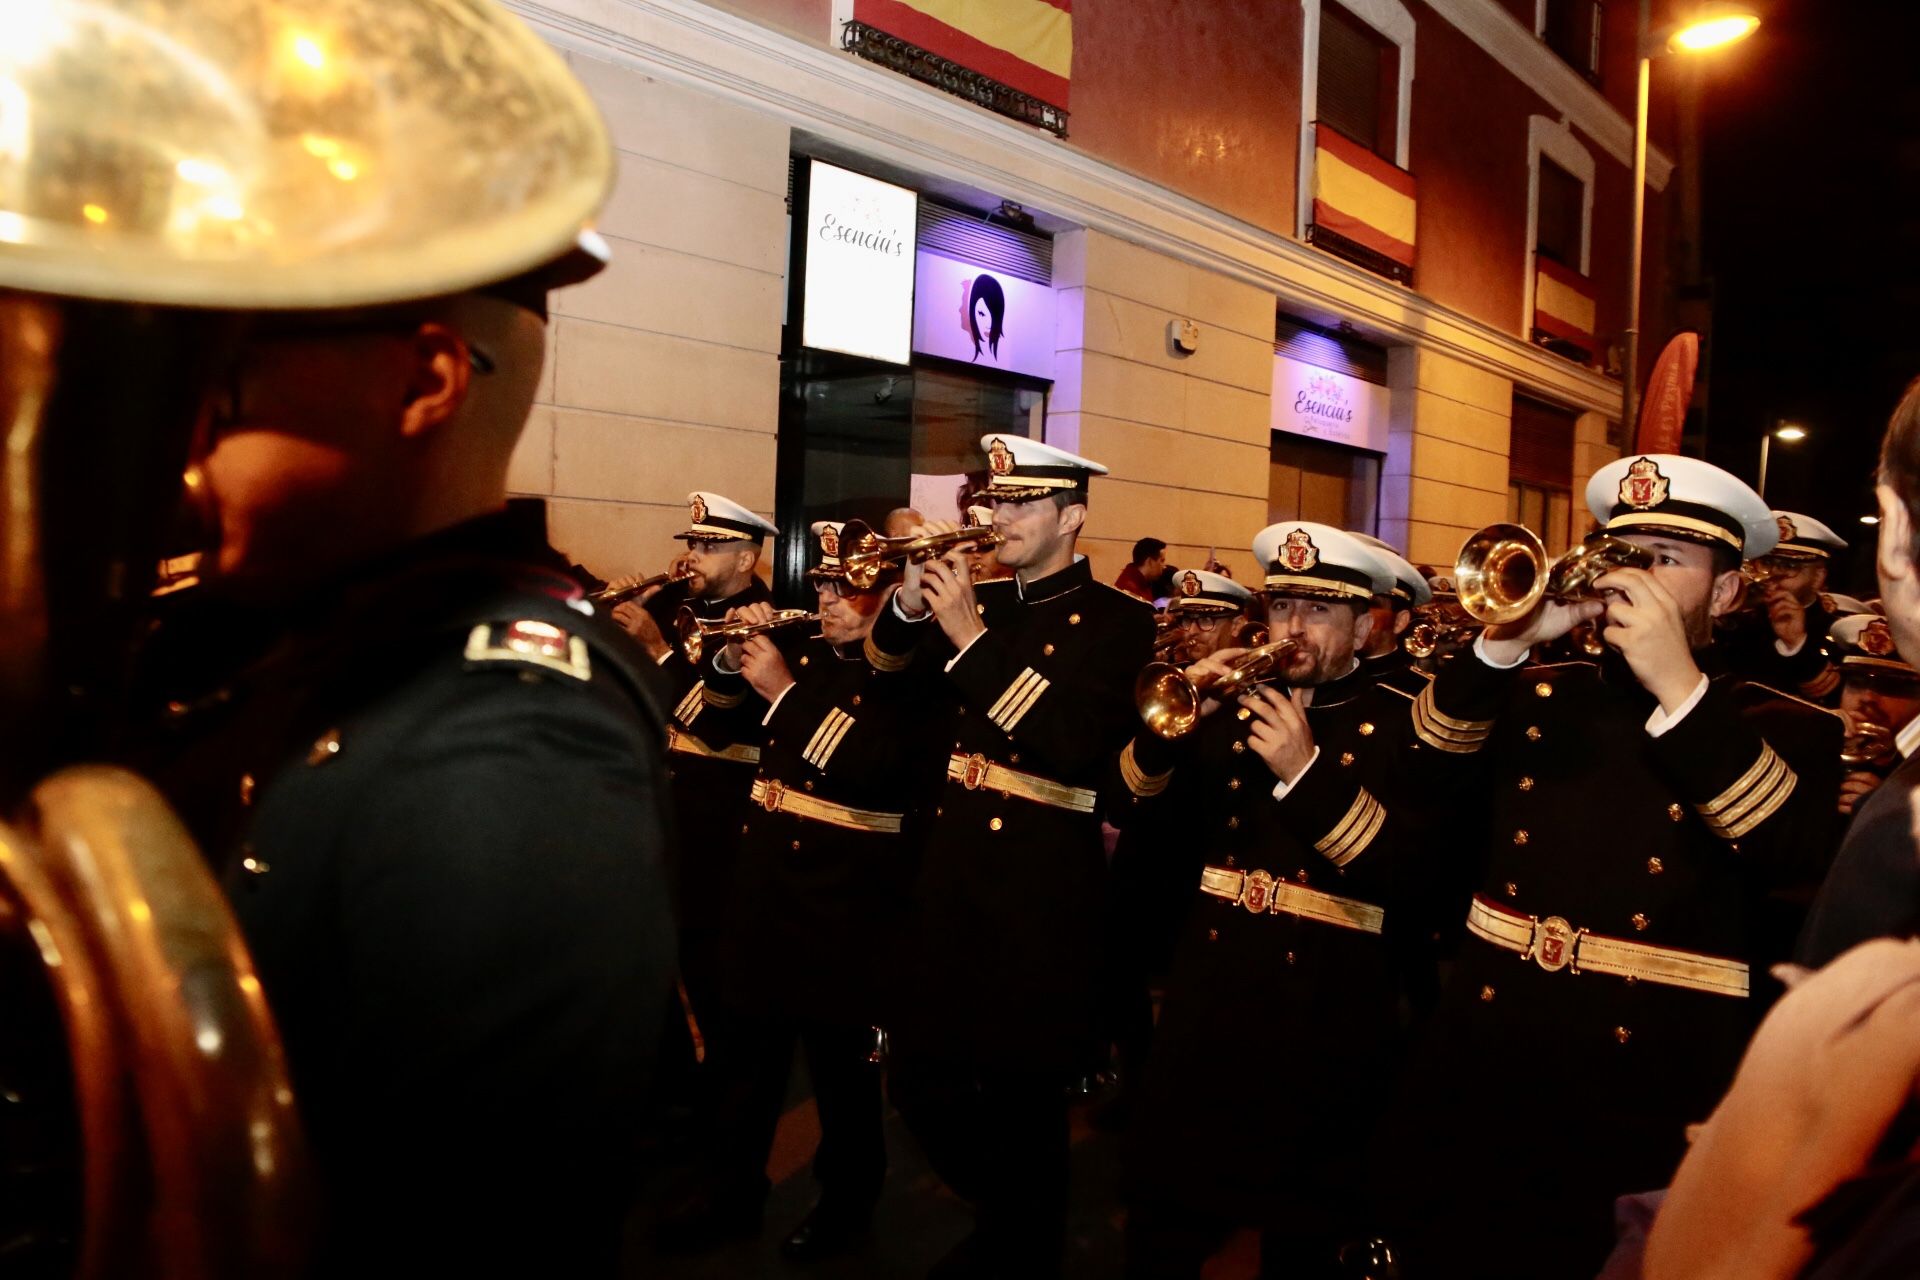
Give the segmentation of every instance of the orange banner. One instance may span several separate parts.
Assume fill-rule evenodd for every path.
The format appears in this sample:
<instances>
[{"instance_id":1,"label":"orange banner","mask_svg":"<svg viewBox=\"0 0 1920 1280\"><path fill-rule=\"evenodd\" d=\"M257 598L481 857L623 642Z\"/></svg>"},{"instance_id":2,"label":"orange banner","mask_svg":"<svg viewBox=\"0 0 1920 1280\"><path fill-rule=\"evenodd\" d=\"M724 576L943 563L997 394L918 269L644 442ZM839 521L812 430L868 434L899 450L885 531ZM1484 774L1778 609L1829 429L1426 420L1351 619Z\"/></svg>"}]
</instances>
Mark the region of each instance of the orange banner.
<instances>
[{"instance_id":1,"label":"orange banner","mask_svg":"<svg viewBox=\"0 0 1920 1280\"><path fill-rule=\"evenodd\" d=\"M1679 452L1684 425L1694 387L1699 355L1699 334L1684 330L1670 340L1660 355L1647 382L1637 426L1635 452L1672 454Z\"/></svg>"},{"instance_id":2,"label":"orange banner","mask_svg":"<svg viewBox=\"0 0 1920 1280\"><path fill-rule=\"evenodd\" d=\"M1410 269L1413 265L1417 215L1416 186L1413 175L1386 161L1322 123L1316 125L1316 149L1313 190L1313 223L1318 226L1374 251Z\"/></svg>"}]
</instances>

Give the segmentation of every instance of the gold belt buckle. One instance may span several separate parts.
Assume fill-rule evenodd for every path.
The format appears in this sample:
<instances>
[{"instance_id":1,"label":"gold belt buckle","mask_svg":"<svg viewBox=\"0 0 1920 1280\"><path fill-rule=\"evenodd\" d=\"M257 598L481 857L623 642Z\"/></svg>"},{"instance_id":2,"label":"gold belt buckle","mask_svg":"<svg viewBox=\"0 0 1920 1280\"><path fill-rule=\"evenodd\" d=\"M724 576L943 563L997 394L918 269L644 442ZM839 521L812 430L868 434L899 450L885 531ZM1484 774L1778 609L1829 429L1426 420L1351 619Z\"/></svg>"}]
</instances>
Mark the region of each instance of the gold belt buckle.
<instances>
[{"instance_id":1,"label":"gold belt buckle","mask_svg":"<svg viewBox=\"0 0 1920 1280\"><path fill-rule=\"evenodd\" d=\"M979 790L985 783L990 765L984 754L974 753L965 761L960 781L966 790Z\"/></svg>"},{"instance_id":2,"label":"gold belt buckle","mask_svg":"<svg viewBox=\"0 0 1920 1280\"><path fill-rule=\"evenodd\" d=\"M1263 914L1271 907L1274 878L1264 870L1256 870L1246 874L1243 883L1241 903L1249 913Z\"/></svg>"},{"instance_id":3,"label":"gold belt buckle","mask_svg":"<svg viewBox=\"0 0 1920 1280\"><path fill-rule=\"evenodd\" d=\"M1564 918L1553 916L1536 922L1531 948L1531 956L1543 971L1556 972L1573 965L1580 931L1575 929Z\"/></svg>"},{"instance_id":4,"label":"gold belt buckle","mask_svg":"<svg viewBox=\"0 0 1920 1280\"><path fill-rule=\"evenodd\" d=\"M766 784L761 802L764 809L770 813L778 812L786 790L783 783L777 780L769 780Z\"/></svg>"}]
</instances>

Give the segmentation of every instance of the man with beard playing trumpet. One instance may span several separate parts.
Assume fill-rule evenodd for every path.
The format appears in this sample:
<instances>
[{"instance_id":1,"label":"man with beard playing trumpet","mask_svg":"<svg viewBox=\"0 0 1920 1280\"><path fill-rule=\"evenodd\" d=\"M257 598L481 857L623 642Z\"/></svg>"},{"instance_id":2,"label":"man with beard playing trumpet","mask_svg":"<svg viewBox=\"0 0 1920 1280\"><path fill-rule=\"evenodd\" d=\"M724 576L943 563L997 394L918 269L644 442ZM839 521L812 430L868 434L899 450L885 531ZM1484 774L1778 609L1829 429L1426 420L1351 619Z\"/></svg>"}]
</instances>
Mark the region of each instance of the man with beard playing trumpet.
<instances>
[{"instance_id":1,"label":"man with beard playing trumpet","mask_svg":"<svg viewBox=\"0 0 1920 1280\"><path fill-rule=\"evenodd\" d=\"M1765 504L1739 479L1698 459L1655 454L1610 462L1590 480L1586 502L1605 533L1639 547L1649 566L1608 570L1592 584L1604 599L1542 600L1517 619L1493 623L1414 700L1412 717L1426 771L1491 821L1464 941L1428 1038L1387 1125L1378 1159L1406 1277L1593 1277L1611 1247L1615 1197L1667 1184L1685 1147L1687 1126L1705 1119L1728 1082L1766 998L1760 896L1832 851L1841 719L1802 701L1730 675L1712 642L1712 622L1741 599L1740 562L1769 554L1780 532ZM1528 665L1529 653L1585 622L1600 623L1600 659ZM1467 606L1497 614L1472 598L1472 574L1456 572Z\"/></svg>"},{"instance_id":2,"label":"man with beard playing trumpet","mask_svg":"<svg viewBox=\"0 0 1920 1280\"><path fill-rule=\"evenodd\" d=\"M1201 702L1198 727L1169 741L1161 705L1143 689L1143 715L1149 722L1123 751L1118 771L1136 811L1165 810L1205 855L1141 1090L1127 1160L1127 1276L1165 1280L1199 1276L1207 1259L1237 1227L1262 1229L1262 1274L1337 1275L1341 1245L1360 1234L1364 1140L1391 1078L1398 1029L1395 976L1386 937L1388 895L1410 824L1399 791L1412 741L1408 698L1373 678L1358 657L1372 629L1371 600L1393 589L1393 573L1369 548L1347 533L1313 522L1284 522L1261 531L1252 552L1265 567L1270 641L1293 646L1272 672L1278 679L1219 701L1210 691L1248 657L1248 649L1221 649L1187 669L1185 677ZM1179 707L1180 677L1161 673Z\"/></svg>"}]
</instances>

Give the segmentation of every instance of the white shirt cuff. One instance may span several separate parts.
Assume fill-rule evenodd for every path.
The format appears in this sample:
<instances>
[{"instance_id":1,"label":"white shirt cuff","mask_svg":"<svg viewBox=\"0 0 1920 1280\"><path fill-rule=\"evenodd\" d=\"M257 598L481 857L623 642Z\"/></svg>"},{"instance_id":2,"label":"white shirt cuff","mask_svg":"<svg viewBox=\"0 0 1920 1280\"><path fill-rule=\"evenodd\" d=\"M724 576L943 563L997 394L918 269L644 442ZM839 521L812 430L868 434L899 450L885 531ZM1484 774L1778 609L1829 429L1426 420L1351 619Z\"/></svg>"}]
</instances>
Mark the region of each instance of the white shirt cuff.
<instances>
[{"instance_id":1,"label":"white shirt cuff","mask_svg":"<svg viewBox=\"0 0 1920 1280\"><path fill-rule=\"evenodd\" d=\"M673 648L670 646L655 658L656 665L663 666L670 660L674 652Z\"/></svg>"},{"instance_id":2,"label":"white shirt cuff","mask_svg":"<svg viewBox=\"0 0 1920 1280\"><path fill-rule=\"evenodd\" d=\"M929 609L917 616L908 613L901 607L899 591L896 591L891 598L890 605L896 616L905 622L916 623L925 621L932 616L932 610Z\"/></svg>"},{"instance_id":3,"label":"white shirt cuff","mask_svg":"<svg viewBox=\"0 0 1920 1280\"><path fill-rule=\"evenodd\" d=\"M1774 644L1776 652L1783 657L1792 657L1797 655L1805 646L1808 637L1804 635L1798 643L1789 648L1784 640L1776 638Z\"/></svg>"},{"instance_id":4,"label":"white shirt cuff","mask_svg":"<svg viewBox=\"0 0 1920 1280\"><path fill-rule=\"evenodd\" d=\"M1710 681L1703 673L1694 690L1675 712L1669 715L1663 707L1656 707L1646 722L1646 731L1653 738L1660 737L1687 716L1698 704L1708 690Z\"/></svg>"},{"instance_id":5,"label":"white shirt cuff","mask_svg":"<svg viewBox=\"0 0 1920 1280\"><path fill-rule=\"evenodd\" d=\"M734 676L740 674L739 668L728 668L723 660L727 651L727 647L723 645L712 655L711 664L714 670L722 675Z\"/></svg>"},{"instance_id":6,"label":"white shirt cuff","mask_svg":"<svg viewBox=\"0 0 1920 1280\"><path fill-rule=\"evenodd\" d=\"M1322 751L1317 745L1307 763L1290 779L1278 781L1273 790L1273 797L1277 800L1284 799L1319 758Z\"/></svg>"},{"instance_id":7,"label":"white shirt cuff","mask_svg":"<svg viewBox=\"0 0 1920 1280\"><path fill-rule=\"evenodd\" d=\"M773 699L762 721L763 726L769 725L784 698L795 686L795 682L791 682L779 692Z\"/></svg>"},{"instance_id":8,"label":"white shirt cuff","mask_svg":"<svg viewBox=\"0 0 1920 1280\"><path fill-rule=\"evenodd\" d=\"M1484 647L1485 635L1484 629L1475 639L1472 648L1473 653L1482 663L1499 670L1508 670L1516 668L1526 663L1530 657L1530 649L1524 652L1514 661L1504 664L1494 662L1487 655Z\"/></svg>"},{"instance_id":9,"label":"white shirt cuff","mask_svg":"<svg viewBox=\"0 0 1920 1280\"><path fill-rule=\"evenodd\" d=\"M945 665L944 670L950 672L965 654L987 631L982 630L969 639Z\"/></svg>"}]
</instances>

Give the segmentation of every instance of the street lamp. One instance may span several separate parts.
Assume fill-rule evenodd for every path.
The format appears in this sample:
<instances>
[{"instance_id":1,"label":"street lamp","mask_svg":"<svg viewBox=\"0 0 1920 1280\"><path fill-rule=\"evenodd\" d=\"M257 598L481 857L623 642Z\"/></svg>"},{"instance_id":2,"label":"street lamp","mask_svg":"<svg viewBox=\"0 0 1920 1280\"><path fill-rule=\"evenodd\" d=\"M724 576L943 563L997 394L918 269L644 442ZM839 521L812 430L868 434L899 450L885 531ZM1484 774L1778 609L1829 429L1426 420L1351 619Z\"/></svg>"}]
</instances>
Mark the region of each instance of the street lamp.
<instances>
[{"instance_id":1,"label":"street lamp","mask_svg":"<svg viewBox=\"0 0 1920 1280\"><path fill-rule=\"evenodd\" d=\"M1714 0L1697 7L1686 21L1650 35L1650 0L1640 0L1636 31L1638 72L1633 161L1632 227L1622 417L1625 439L1631 442L1635 435L1637 366L1644 225L1644 200L1651 59L1664 52L1697 53L1726 46L1749 36L1759 26L1759 17L1745 5Z\"/></svg>"},{"instance_id":2,"label":"street lamp","mask_svg":"<svg viewBox=\"0 0 1920 1280\"><path fill-rule=\"evenodd\" d=\"M1762 437L1757 491L1764 502L1771 441L1776 438L1785 443L1793 443L1804 439L1807 434L1804 428L1792 423L1782 423Z\"/></svg>"}]
</instances>

